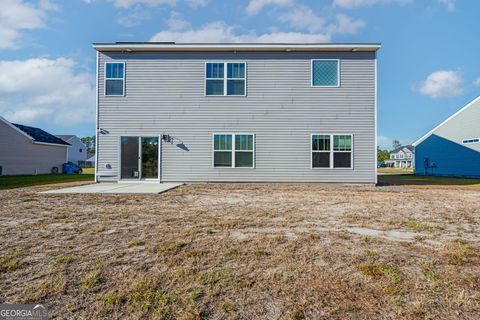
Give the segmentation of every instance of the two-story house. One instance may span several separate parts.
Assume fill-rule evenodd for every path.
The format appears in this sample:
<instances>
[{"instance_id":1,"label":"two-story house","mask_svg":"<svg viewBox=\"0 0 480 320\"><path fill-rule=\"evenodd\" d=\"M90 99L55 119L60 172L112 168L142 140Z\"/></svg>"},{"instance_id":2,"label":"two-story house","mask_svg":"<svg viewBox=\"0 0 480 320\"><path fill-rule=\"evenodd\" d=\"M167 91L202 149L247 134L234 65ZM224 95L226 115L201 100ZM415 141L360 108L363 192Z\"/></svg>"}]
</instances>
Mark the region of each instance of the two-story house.
<instances>
[{"instance_id":1,"label":"two-story house","mask_svg":"<svg viewBox=\"0 0 480 320\"><path fill-rule=\"evenodd\" d=\"M390 152L390 159L385 161L385 164L390 167L397 168L415 168L415 149L411 144L406 146L402 146Z\"/></svg>"},{"instance_id":2,"label":"two-story house","mask_svg":"<svg viewBox=\"0 0 480 320\"><path fill-rule=\"evenodd\" d=\"M175 181L282 182L321 182L376 183L376 92L377 71L376 54L380 44L214 44L148 43L99 43L92 45L97 51L97 128L96 181L136 181L171 182Z\"/></svg>"}]
</instances>

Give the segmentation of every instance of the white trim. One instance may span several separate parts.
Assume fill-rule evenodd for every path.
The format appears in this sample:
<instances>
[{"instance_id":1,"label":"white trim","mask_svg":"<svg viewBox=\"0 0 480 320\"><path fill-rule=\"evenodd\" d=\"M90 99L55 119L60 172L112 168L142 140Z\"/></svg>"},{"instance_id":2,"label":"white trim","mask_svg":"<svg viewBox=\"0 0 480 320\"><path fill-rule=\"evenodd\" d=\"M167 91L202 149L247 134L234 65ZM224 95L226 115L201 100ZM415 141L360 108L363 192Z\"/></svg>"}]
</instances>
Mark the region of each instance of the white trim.
<instances>
[{"instance_id":1,"label":"white trim","mask_svg":"<svg viewBox=\"0 0 480 320\"><path fill-rule=\"evenodd\" d=\"M123 61L105 61L104 64L104 96L107 97L125 97L126 87L126 63ZM122 80L123 82L123 91L121 95L119 94L111 94L107 95L106 92L106 84L107 80ZM107 78L106 75L107 67L106 69L107 64L123 64L123 79L115 78Z\"/></svg>"},{"instance_id":2,"label":"white trim","mask_svg":"<svg viewBox=\"0 0 480 320\"><path fill-rule=\"evenodd\" d=\"M381 43L346 43L342 44L328 43L319 43L315 44L307 43L280 43L276 44L268 43L203 43L158 43L152 42L150 43L96 43L92 44L93 48L99 51L123 51L127 52L134 51L223 51L227 50L238 51L284 51L288 52L293 51L349 51L353 52L370 51L376 51L381 48Z\"/></svg>"},{"instance_id":3,"label":"white trim","mask_svg":"<svg viewBox=\"0 0 480 320\"><path fill-rule=\"evenodd\" d=\"M312 88L339 88L341 85L341 71L340 67L341 61L340 59L311 59L310 76L311 74L310 83ZM337 85L314 85L313 82L313 67L314 61L337 61Z\"/></svg>"},{"instance_id":4,"label":"white trim","mask_svg":"<svg viewBox=\"0 0 480 320\"><path fill-rule=\"evenodd\" d=\"M70 145L59 144L53 143L42 142L36 141L35 140L31 142L34 144L43 145L58 146L62 147L66 147L68 148L72 146Z\"/></svg>"},{"instance_id":5,"label":"white trim","mask_svg":"<svg viewBox=\"0 0 480 320\"><path fill-rule=\"evenodd\" d=\"M464 111L473 105L477 102L480 101L480 96L479 96L459 110L452 115L441 123L431 130L426 134L412 144L415 147L426 139L438 129Z\"/></svg>"},{"instance_id":6,"label":"white trim","mask_svg":"<svg viewBox=\"0 0 480 320\"><path fill-rule=\"evenodd\" d=\"M128 135L122 135L118 136L119 147L118 167L117 173L118 175L117 182L153 182L160 183L161 157L160 155L161 151L161 147L162 135L155 135L132 134ZM122 148L121 141L122 137L129 137L138 139L138 169L139 175L138 179L132 178L126 179L122 179L121 174L121 155L122 151L121 146ZM142 178L142 148L141 139L144 138L158 138L157 170L157 178Z\"/></svg>"},{"instance_id":7,"label":"white trim","mask_svg":"<svg viewBox=\"0 0 480 320\"><path fill-rule=\"evenodd\" d=\"M311 133L310 136L309 146L310 152L310 169L315 170L340 170L345 169L349 170L354 169L354 134L346 133L337 133L333 134L325 133ZM318 135L329 136L330 138L330 151L314 151L312 144L313 137ZM342 150L336 151L334 149L334 136L351 136L351 151L346 151ZM329 167L313 167L313 152L320 153L329 153L330 159ZM351 153L351 160L350 167L334 167L334 153Z\"/></svg>"},{"instance_id":8,"label":"white trim","mask_svg":"<svg viewBox=\"0 0 480 320\"><path fill-rule=\"evenodd\" d=\"M254 133L236 132L216 132L211 134L212 138L212 150L211 154L212 160L212 165L211 163L213 169L255 169L256 165L255 156L256 158L256 136ZM215 150L214 145L214 135L228 135L232 136L232 150ZM232 153L231 158L232 156L232 166L228 167L214 166L214 151L222 152L223 151ZM253 150L236 150L236 135L251 135L253 138ZM236 167L235 158L235 152L252 152L252 167Z\"/></svg>"},{"instance_id":9,"label":"white trim","mask_svg":"<svg viewBox=\"0 0 480 320\"><path fill-rule=\"evenodd\" d=\"M378 130L378 126L377 109L378 107L377 102L378 94L377 89L378 91L377 80L377 74L378 70L377 65L377 57L375 57L375 75L374 82L375 80L374 91L375 98L374 101L374 119L375 133L374 157L375 161L374 162L374 178L375 184L378 184L378 176L377 172L378 158L377 147L378 149L378 136L377 138Z\"/></svg>"},{"instance_id":10,"label":"white trim","mask_svg":"<svg viewBox=\"0 0 480 320\"><path fill-rule=\"evenodd\" d=\"M96 124L95 137L95 152L94 157L95 166L94 170L95 174L94 180L98 183L98 155L99 147L98 149L99 141L99 111L98 113L99 105L99 53L97 50L96 59L96 91L95 112L95 120Z\"/></svg>"},{"instance_id":11,"label":"white trim","mask_svg":"<svg viewBox=\"0 0 480 320\"><path fill-rule=\"evenodd\" d=\"M247 61L227 61L204 61L204 97L247 97ZM228 80L244 80L244 95L228 95L228 87L227 89ZM207 95L207 87L206 89L207 80L219 80L217 81L223 80L223 95ZM224 73L223 78L207 78L207 64L224 64ZM228 78L228 64L234 64L232 63L244 64L244 78Z\"/></svg>"}]
</instances>

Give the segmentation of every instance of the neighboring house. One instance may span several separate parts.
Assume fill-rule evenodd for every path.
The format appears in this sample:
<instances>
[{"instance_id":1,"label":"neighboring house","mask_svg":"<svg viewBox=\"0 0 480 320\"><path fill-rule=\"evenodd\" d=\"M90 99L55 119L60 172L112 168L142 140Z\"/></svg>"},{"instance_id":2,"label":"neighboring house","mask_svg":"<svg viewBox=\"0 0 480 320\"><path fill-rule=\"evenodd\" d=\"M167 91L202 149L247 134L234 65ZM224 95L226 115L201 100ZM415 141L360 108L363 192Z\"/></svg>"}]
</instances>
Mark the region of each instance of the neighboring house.
<instances>
[{"instance_id":1,"label":"neighboring house","mask_svg":"<svg viewBox=\"0 0 480 320\"><path fill-rule=\"evenodd\" d=\"M416 174L423 175L457 176L460 177L480 177L480 97L478 97L436 127L418 140L414 144L416 152Z\"/></svg>"},{"instance_id":2,"label":"neighboring house","mask_svg":"<svg viewBox=\"0 0 480 320\"><path fill-rule=\"evenodd\" d=\"M68 161L72 162L78 165L84 164L87 158L87 149L83 142L82 142L80 138L75 135L55 135L59 138L70 144L71 146L68 151L68 155L67 157Z\"/></svg>"},{"instance_id":3,"label":"neighboring house","mask_svg":"<svg viewBox=\"0 0 480 320\"><path fill-rule=\"evenodd\" d=\"M90 168L95 167L95 155L92 156L86 160L85 167Z\"/></svg>"},{"instance_id":4,"label":"neighboring house","mask_svg":"<svg viewBox=\"0 0 480 320\"><path fill-rule=\"evenodd\" d=\"M97 144L96 181L145 180L162 181L239 181L376 183L376 79L376 54L380 44L184 44L147 42L94 44L97 54Z\"/></svg>"},{"instance_id":5,"label":"neighboring house","mask_svg":"<svg viewBox=\"0 0 480 320\"><path fill-rule=\"evenodd\" d=\"M390 152L390 159L385 161L385 163L388 167L399 168L415 168L415 148L411 145L407 146L403 146L396 149Z\"/></svg>"},{"instance_id":6,"label":"neighboring house","mask_svg":"<svg viewBox=\"0 0 480 320\"><path fill-rule=\"evenodd\" d=\"M36 174L43 174L55 172L61 172L63 163L67 161L67 150L70 145L66 142L38 128L11 123L0 116L0 175L7 175Z\"/></svg>"}]
</instances>

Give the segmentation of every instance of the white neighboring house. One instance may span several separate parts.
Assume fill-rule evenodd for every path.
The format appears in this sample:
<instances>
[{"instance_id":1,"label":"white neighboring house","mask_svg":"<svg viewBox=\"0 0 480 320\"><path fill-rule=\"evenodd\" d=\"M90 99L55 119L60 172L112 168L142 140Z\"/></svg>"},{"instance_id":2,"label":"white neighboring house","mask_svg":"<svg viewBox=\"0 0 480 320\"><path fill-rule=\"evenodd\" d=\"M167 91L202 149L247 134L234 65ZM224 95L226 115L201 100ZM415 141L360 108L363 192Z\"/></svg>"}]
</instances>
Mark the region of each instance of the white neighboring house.
<instances>
[{"instance_id":1,"label":"white neighboring house","mask_svg":"<svg viewBox=\"0 0 480 320\"><path fill-rule=\"evenodd\" d=\"M67 157L68 161L77 164L77 165L84 164L87 159L87 147L83 143L80 138L75 135L57 135L55 136L70 144L72 148L69 148Z\"/></svg>"},{"instance_id":2,"label":"white neighboring house","mask_svg":"<svg viewBox=\"0 0 480 320\"><path fill-rule=\"evenodd\" d=\"M415 168L415 148L411 145L407 146L403 146L396 149L390 152L390 159L385 161L385 164L390 167L399 168Z\"/></svg>"},{"instance_id":3,"label":"white neighboring house","mask_svg":"<svg viewBox=\"0 0 480 320\"><path fill-rule=\"evenodd\" d=\"M18 175L39 174L56 173L62 171L62 165L67 159L67 155L70 144L38 128L11 123L2 117L0 117L0 175Z\"/></svg>"}]
</instances>

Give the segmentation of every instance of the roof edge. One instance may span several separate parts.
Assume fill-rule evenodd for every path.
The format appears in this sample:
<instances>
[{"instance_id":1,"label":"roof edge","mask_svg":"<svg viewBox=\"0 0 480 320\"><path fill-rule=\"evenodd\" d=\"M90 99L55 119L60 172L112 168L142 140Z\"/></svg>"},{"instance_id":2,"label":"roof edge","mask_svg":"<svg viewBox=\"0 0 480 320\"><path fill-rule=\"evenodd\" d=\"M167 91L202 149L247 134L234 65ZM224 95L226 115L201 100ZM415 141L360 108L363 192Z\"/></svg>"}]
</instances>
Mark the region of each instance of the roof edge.
<instances>
[{"instance_id":1,"label":"roof edge","mask_svg":"<svg viewBox=\"0 0 480 320\"><path fill-rule=\"evenodd\" d=\"M381 48L381 43L184 43L162 42L117 42L115 43L93 43L92 46L96 51L124 51L128 52L135 51L288 51L350 51L354 52L361 51L368 51L375 52Z\"/></svg>"},{"instance_id":2,"label":"roof edge","mask_svg":"<svg viewBox=\"0 0 480 320\"><path fill-rule=\"evenodd\" d=\"M457 111L452 115L435 127L426 134L420 138L412 144L415 147L426 139L431 135L438 129L448 122L467 109L473 105L477 102L480 101L480 96L479 96L473 100Z\"/></svg>"},{"instance_id":3,"label":"roof edge","mask_svg":"<svg viewBox=\"0 0 480 320\"><path fill-rule=\"evenodd\" d=\"M0 117L0 121L4 122L6 125L23 135L25 137L33 142L35 139L26 133L1 116Z\"/></svg>"}]
</instances>

